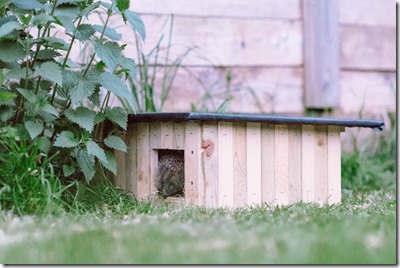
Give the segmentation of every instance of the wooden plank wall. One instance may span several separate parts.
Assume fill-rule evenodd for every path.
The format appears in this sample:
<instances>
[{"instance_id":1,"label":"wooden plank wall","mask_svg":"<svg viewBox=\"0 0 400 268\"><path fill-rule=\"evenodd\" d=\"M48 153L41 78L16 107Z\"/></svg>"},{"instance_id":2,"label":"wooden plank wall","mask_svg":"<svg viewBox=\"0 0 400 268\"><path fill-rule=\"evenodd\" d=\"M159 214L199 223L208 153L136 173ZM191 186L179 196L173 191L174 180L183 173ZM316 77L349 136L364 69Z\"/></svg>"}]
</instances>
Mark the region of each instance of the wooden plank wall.
<instances>
[{"instance_id":1,"label":"wooden plank wall","mask_svg":"<svg viewBox=\"0 0 400 268\"><path fill-rule=\"evenodd\" d=\"M115 182L123 185L141 200L147 200L155 194L154 182L158 164L158 149L185 149L185 203L189 205L203 205L207 207L229 207L233 208L265 204L274 206L290 204L301 201L320 203L338 203L341 199L340 162L341 150L340 133L345 129L337 126L289 125L275 125L240 122L204 122L168 123L155 122L150 124L146 123L130 124L127 135L128 151L125 161L118 162L121 169ZM181 140L177 144L174 140Z\"/></svg>"}]
</instances>

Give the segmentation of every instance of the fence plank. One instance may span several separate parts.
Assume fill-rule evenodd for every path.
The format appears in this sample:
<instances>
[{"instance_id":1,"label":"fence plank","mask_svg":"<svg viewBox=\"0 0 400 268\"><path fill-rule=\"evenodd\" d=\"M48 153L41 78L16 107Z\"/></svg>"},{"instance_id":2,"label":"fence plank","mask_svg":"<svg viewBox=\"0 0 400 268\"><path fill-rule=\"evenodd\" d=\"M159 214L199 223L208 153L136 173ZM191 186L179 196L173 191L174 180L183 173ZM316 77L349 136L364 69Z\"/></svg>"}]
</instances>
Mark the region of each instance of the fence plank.
<instances>
[{"instance_id":1,"label":"fence plank","mask_svg":"<svg viewBox=\"0 0 400 268\"><path fill-rule=\"evenodd\" d=\"M172 149L173 147L174 133L173 122L161 122L160 130L161 134L161 148L166 149Z\"/></svg>"},{"instance_id":2,"label":"fence plank","mask_svg":"<svg viewBox=\"0 0 400 268\"><path fill-rule=\"evenodd\" d=\"M185 143L185 123L174 123L173 126L173 134L174 132L173 138L174 136L173 144L173 148L176 149L180 149L180 150L184 149Z\"/></svg>"},{"instance_id":3,"label":"fence plank","mask_svg":"<svg viewBox=\"0 0 400 268\"><path fill-rule=\"evenodd\" d=\"M138 197L137 188L137 145L138 147L137 140L137 124L133 123L130 124L128 124L126 136L127 146L127 155L126 176L127 174L126 183L126 189L132 193L136 198Z\"/></svg>"}]
</instances>

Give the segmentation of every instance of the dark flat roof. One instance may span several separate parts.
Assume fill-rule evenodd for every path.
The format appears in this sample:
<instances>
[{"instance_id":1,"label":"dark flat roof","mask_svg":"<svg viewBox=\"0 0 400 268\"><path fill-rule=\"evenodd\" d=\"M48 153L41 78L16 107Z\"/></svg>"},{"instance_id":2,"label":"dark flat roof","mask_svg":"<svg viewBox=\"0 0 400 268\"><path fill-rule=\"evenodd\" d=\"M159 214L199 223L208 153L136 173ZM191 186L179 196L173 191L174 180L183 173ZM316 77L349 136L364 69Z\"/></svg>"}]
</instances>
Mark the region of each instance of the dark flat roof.
<instances>
[{"instance_id":1,"label":"dark flat roof","mask_svg":"<svg viewBox=\"0 0 400 268\"><path fill-rule=\"evenodd\" d=\"M323 125L335 125L349 127L363 127L370 128L381 131L384 127L384 122L377 120L368 120L346 119L325 118L313 117L286 116L278 115L250 114L229 113L225 114L221 113L199 113L195 112L191 113L175 113L164 112L160 113L139 113L130 115L128 121L131 122L152 122L159 121L163 122L167 121L180 122L197 120L195 121L217 121L240 122L252 122L274 124L300 124Z\"/></svg>"}]
</instances>

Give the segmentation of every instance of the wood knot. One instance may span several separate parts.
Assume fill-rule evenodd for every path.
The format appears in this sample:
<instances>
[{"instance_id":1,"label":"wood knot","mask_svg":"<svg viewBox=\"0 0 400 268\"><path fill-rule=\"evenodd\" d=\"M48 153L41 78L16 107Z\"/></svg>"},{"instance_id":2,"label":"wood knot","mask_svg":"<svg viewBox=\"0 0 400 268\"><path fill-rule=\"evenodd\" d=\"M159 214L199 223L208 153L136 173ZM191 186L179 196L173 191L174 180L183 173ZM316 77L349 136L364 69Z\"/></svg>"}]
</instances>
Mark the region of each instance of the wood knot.
<instances>
[{"instance_id":1,"label":"wood knot","mask_svg":"<svg viewBox=\"0 0 400 268\"><path fill-rule=\"evenodd\" d=\"M203 140L202 144L202 148L204 149L205 154L207 157L211 157L214 152L215 148L215 145L213 141L208 139L207 140Z\"/></svg>"}]
</instances>

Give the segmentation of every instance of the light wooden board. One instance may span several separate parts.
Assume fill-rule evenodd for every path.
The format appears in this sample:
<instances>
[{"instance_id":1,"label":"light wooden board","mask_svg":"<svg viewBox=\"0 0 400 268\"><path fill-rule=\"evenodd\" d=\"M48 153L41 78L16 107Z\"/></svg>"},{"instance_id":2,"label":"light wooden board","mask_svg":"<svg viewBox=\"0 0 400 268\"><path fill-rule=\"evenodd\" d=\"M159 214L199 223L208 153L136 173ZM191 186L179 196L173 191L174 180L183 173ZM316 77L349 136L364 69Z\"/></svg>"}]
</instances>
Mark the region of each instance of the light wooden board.
<instances>
[{"instance_id":1,"label":"light wooden board","mask_svg":"<svg viewBox=\"0 0 400 268\"><path fill-rule=\"evenodd\" d=\"M342 23L366 26L391 27L395 27L396 23L396 2L391 0L378 0L380 1L372 0L339 0L339 21Z\"/></svg>"},{"instance_id":2,"label":"light wooden board","mask_svg":"<svg viewBox=\"0 0 400 268\"><path fill-rule=\"evenodd\" d=\"M309 108L314 108L337 107L339 104L339 88L338 84L339 78L339 31L337 13L338 5L337 1L303 0L304 41L304 49L305 93L305 105Z\"/></svg>"},{"instance_id":3,"label":"light wooden board","mask_svg":"<svg viewBox=\"0 0 400 268\"><path fill-rule=\"evenodd\" d=\"M233 130L231 122L218 122L218 180L219 184L218 187L219 193L218 191L219 207L233 207Z\"/></svg>"},{"instance_id":4,"label":"light wooden board","mask_svg":"<svg viewBox=\"0 0 400 268\"><path fill-rule=\"evenodd\" d=\"M218 207L219 180L218 175L218 124L215 122L203 122L202 129L202 171L205 182L205 205L208 207Z\"/></svg>"},{"instance_id":5,"label":"light wooden board","mask_svg":"<svg viewBox=\"0 0 400 268\"><path fill-rule=\"evenodd\" d=\"M247 123L247 186L247 205L257 205L261 204L262 200L261 194L262 168L262 155L261 151L262 147L261 138L261 123Z\"/></svg>"},{"instance_id":6,"label":"light wooden board","mask_svg":"<svg viewBox=\"0 0 400 268\"><path fill-rule=\"evenodd\" d=\"M348 114L353 114L357 116L361 110L364 118L373 118L387 111L390 112L396 112L396 75L394 72L380 73L343 71L341 74L341 112Z\"/></svg>"},{"instance_id":7,"label":"light wooden board","mask_svg":"<svg viewBox=\"0 0 400 268\"><path fill-rule=\"evenodd\" d=\"M205 0L192 1L189 5L188 2L184 0L147 0L145 1L137 1L131 8L133 11L141 13L160 14L171 14L187 16L225 17L246 18L269 18L292 19L297 19L301 18L300 5L300 0L254 0L251 2L246 2L239 0L218 0L220 1Z\"/></svg>"},{"instance_id":8,"label":"light wooden board","mask_svg":"<svg viewBox=\"0 0 400 268\"><path fill-rule=\"evenodd\" d=\"M328 155L327 132L327 126L321 125L315 125L315 138L316 136L315 143L316 141L315 148L315 168L316 180L315 184L316 194L316 201L320 204L325 204L328 200Z\"/></svg>"},{"instance_id":9,"label":"light wooden board","mask_svg":"<svg viewBox=\"0 0 400 268\"><path fill-rule=\"evenodd\" d=\"M185 123L174 123L173 126L174 139L173 140L173 148L183 150L185 145Z\"/></svg>"},{"instance_id":10,"label":"light wooden board","mask_svg":"<svg viewBox=\"0 0 400 268\"><path fill-rule=\"evenodd\" d=\"M128 124L126 137L127 149L126 171L127 178L126 179L126 189L129 191L137 198L137 145L138 147L137 140L137 124L131 123L132 124Z\"/></svg>"},{"instance_id":11,"label":"light wooden board","mask_svg":"<svg viewBox=\"0 0 400 268\"><path fill-rule=\"evenodd\" d=\"M348 26L346 25L341 27L341 35L344 41L340 43L341 57L341 64L342 68L357 70L368 70L372 71L376 70L391 71L396 71L396 28L395 26L388 28L362 27Z\"/></svg>"},{"instance_id":12,"label":"light wooden board","mask_svg":"<svg viewBox=\"0 0 400 268\"><path fill-rule=\"evenodd\" d=\"M302 153L302 146L301 142L302 138L301 133L301 125L288 125L289 137L289 203L293 203L298 202L302 200L302 177L301 179L302 172L301 168L302 158L301 159Z\"/></svg>"},{"instance_id":13,"label":"light wooden board","mask_svg":"<svg viewBox=\"0 0 400 268\"><path fill-rule=\"evenodd\" d=\"M138 166L138 183L137 187L138 197L139 200L145 200L149 198L151 190L150 187L151 182L150 165L150 142L149 123L137 123L138 135L137 140L138 146L137 160Z\"/></svg>"},{"instance_id":14,"label":"light wooden board","mask_svg":"<svg viewBox=\"0 0 400 268\"><path fill-rule=\"evenodd\" d=\"M315 193L316 169L316 162L315 158L316 152L316 146L315 127L312 125L302 125L302 135L301 139L302 147L302 157L301 155L302 163L301 171L302 177L302 200L305 202L315 202L315 197L316 191Z\"/></svg>"},{"instance_id":15,"label":"light wooden board","mask_svg":"<svg viewBox=\"0 0 400 268\"><path fill-rule=\"evenodd\" d=\"M155 186L155 184L158 168L158 149L161 148L161 126L160 122L153 122L149 124L150 138L150 148L149 152L150 158L150 178L151 176L150 185L150 191L151 193L155 193L158 191Z\"/></svg>"},{"instance_id":16,"label":"light wooden board","mask_svg":"<svg viewBox=\"0 0 400 268\"><path fill-rule=\"evenodd\" d=\"M160 123L161 141L161 148L166 149L172 149L174 148L173 144L174 138L174 133L173 122L162 122Z\"/></svg>"},{"instance_id":17,"label":"light wooden board","mask_svg":"<svg viewBox=\"0 0 400 268\"><path fill-rule=\"evenodd\" d=\"M247 168L246 164L247 164L246 158L247 158L246 150L247 146L246 133L246 122L232 122L233 128L233 207L244 207L247 203Z\"/></svg>"},{"instance_id":18,"label":"light wooden board","mask_svg":"<svg viewBox=\"0 0 400 268\"><path fill-rule=\"evenodd\" d=\"M275 141L275 129L274 125L262 124L261 129L261 145L262 153L261 157L262 167L262 173L261 192L262 202L266 203L272 206L275 198Z\"/></svg>"},{"instance_id":19,"label":"light wooden board","mask_svg":"<svg viewBox=\"0 0 400 268\"><path fill-rule=\"evenodd\" d=\"M327 136L328 142L328 197L329 195L328 204L341 203L341 138L340 140L341 127L337 126L328 126L328 138Z\"/></svg>"},{"instance_id":20,"label":"light wooden board","mask_svg":"<svg viewBox=\"0 0 400 268\"><path fill-rule=\"evenodd\" d=\"M204 205L204 190L205 184L203 180L201 168L201 128L198 122L186 122L185 137L185 170L185 196L186 204L199 205Z\"/></svg>"},{"instance_id":21,"label":"light wooden board","mask_svg":"<svg viewBox=\"0 0 400 268\"><path fill-rule=\"evenodd\" d=\"M172 45L169 52L169 64L180 56L189 48L197 48L183 59L182 65L197 65L208 66L213 64L223 66L295 66L299 67L302 63L302 24L300 20L291 21L279 20L268 20L246 19L240 20L198 17L175 17L172 36ZM166 36L169 36L169 16L161 15L142 15L145 27L152 30L147 32L146 41L143 45L144 53L148 54L158 43L161 35L165 36L162 46L166 47L168 45ZM126 28L118 17L110 22L110 27L115 28L124 35L120 41L129 45L124 51L125 56L136 58L135 40L132 31ZM166 57L166 48L160 52L158 63L165 63Z\"/></svg>"},{"instance_id":22,"label":"light wooden board","mask_svg":"<svg viewBox=\"0 0 400 268\"><path fill-rule=\"evenodd\" d=\"M285 205L289 203L289 183L288 172L289 164L288 166L289 156L289 146L288 125L275 125L275 172L275 200L277 205Z\"/></svg>"}]
</instances>

